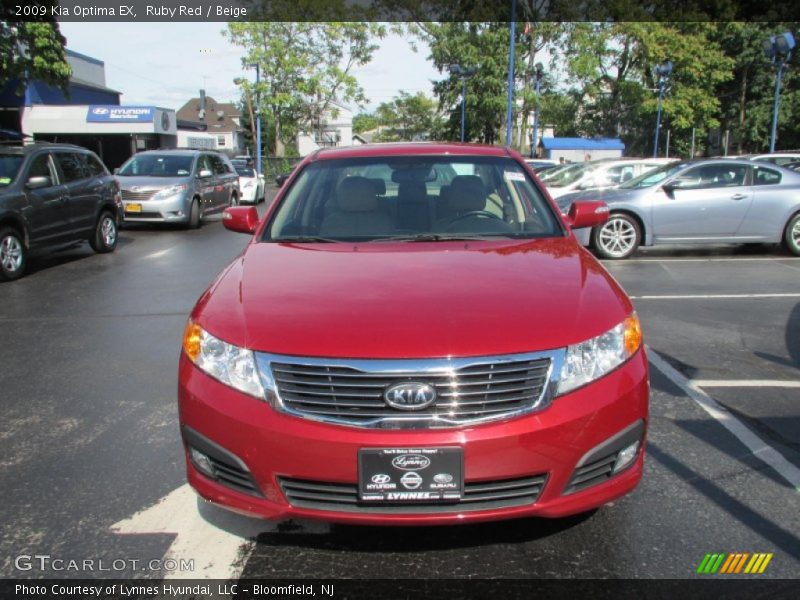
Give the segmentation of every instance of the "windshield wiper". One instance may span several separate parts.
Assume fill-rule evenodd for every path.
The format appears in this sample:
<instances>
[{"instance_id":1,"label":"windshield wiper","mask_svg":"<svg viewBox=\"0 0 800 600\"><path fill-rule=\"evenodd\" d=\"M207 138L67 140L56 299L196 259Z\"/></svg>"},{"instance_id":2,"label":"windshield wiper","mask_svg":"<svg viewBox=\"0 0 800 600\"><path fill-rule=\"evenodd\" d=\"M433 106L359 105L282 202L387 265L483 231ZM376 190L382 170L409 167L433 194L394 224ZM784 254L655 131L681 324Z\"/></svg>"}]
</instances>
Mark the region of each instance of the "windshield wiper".
<instances>
[{"instance_id":1,"label":"windshield wiper","mask_svg":"<svg viewBox=\"0 0 800 600\"><path fill-rule=\"evenodd\" d=\"M268 241L280 243L337 243L342 241L340 240L318 236L286 236L274 238Z\"/></svg>"},{"instance_id":2,"label":"windshield wiper","mask_svg":"<svg viewBox=\"0 0 800 600\"><path fill-rule=\"evenodd\" d=\"M369 241L387 241L416 242L441 241L469 241L490 239L494 239L498 237L508 237L508 234L478 234L474 235L421 233L413 235L399 235L379 238L375 238Z\"/></svg>"}]
</instances>

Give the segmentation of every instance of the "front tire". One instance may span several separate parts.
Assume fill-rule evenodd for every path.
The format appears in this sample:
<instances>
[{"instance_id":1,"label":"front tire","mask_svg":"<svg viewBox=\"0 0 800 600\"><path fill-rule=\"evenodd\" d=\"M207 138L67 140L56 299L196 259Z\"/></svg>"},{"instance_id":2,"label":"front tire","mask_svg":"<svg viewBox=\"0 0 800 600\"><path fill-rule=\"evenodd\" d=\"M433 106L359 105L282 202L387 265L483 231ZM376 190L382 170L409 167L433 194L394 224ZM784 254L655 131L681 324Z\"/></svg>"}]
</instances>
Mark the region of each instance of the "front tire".
<instances>
[{"instance_id":1,"label":"front tire","mask_svg":"<svg viewBox=\"0 0 800 600\"><path fill-rule=\"evenodd\" d=\"M189 229L199 229L201 222L199 201L196 197L192 202L189 213L189 217L186 226Z\"/></svg>"},{"instance_id":2,"label":"front tire","mask_svg":"<svg viewBox=\"0 0 800 600\"><path fill-rule=\"evenodd\" d=\"M642 238L641 228L635 218L622 213L611 214L607 221L602 225L593 229L591 237L592 245L600 257L607 259L625 259L632 255L640 245Z\"/></svg>"},{"instance_id":3,"label":"front tire","mask_svg":"<svg viewBox=\"0 0 800 600\"><path fill-rule=\"evenodd\" d=\"M89 240L90 245L95 252L100 253L109 253L114 251L116 247L118 239L118 229L116 220L113 214L108 211L103 211L98 219L93 236Z\"/></svg>"},{"instance_id":4,"label":"front tire","mask_svg":"<svg viewBox=\"0 0 800 600\"><path fill-rule=\"evenodd\" d=\"M784 244L789 251L796 256L800 256L800 213L796 213L789 221L786 226L784 233Z\"/></svg>"},{"instance_id":5,"label":"front tire","mask_svg":"<svg viewBox=\"0 0 800 600\"><path fill-rule=\"evenodd\" d=\"M22 236L16 229L9 227L0 228L0 280L14 280L19 278L23 275L26 265L27 254Z\"/></svg>"}]
</instances>

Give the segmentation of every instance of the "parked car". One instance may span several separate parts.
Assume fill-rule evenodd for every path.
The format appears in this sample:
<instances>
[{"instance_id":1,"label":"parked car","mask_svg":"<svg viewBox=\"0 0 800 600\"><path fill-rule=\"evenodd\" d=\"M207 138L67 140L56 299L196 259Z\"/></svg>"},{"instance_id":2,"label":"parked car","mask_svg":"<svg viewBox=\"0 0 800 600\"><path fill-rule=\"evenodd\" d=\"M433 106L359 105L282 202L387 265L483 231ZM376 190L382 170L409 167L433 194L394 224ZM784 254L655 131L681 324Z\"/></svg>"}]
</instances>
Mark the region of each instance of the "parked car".
<instances>
[{"instance_id":1,"label":"parked car","mask_svg":"<svg viewBox=\"0 0 800 600\"><path fill-rule=\"evenodd\" d=\"M543 175L542 179L554 199L574 191L615 187L645 172L663 165L674 162L678 159L659 158L637 159L603 159L582 163L576 163L560 172L550 175L548 171Z\"/></svg>"},{"instance_id":2,"label":"parked car","mask_svg":"<svg viewBox=\"0 0 800 600\"><path fill-rule=\"evenodd\" d=\"M774 153L743 155L735 158L759 161L770 162L780 166L784 166L792 162L800 161L800 153L778 152Z\"/></svg>"},{"instance_id":3,"label":"parked car","mask_svg":"<svg viewBox=\"0 0 800 600\"><path fill-rule=\"evenodd\" d=\"M794 171L800 171L800 160L797 161L791 162L790 162L783 165L784 167Z\"/></svg>"},{"instance_id":4,"label":"parked car","mask_svg":"<svg viewBox=\"0 0 800 600\"><path fill-rule=\"evenodd\" d=\"M178 150L155 150L138 153L125 162L115 173L120 180L125 222L155 222L178 223L190 228L198 228L203 217L220 212L226 207L238 204L241 197L237 175L228 158L220 153L208 151L182 149Z\"/></svg>"},{"instance_id":5,"label":"parked car","mask_svg":"<svg viewBox=\"0 0 800 600\"><path fill-rule=\"evenodd\" d=\"M497 147L454 144L416 143L318 150L303 161L291 183L280 191L261 223L255 206L226 209L224 226L253 236L244 250L199 299L187 324L179 366L179 410L189 481L202 497L237 511L271 519L308 518L362 524L452 524L537 515L553 518L585 512L632 491L642 476L648 409L648 367L638 319L627 295L598 262L578 245L570 229L602 224L608 214L602 202L576 203L563 218L515 151Z\"/></svg>"},{"instance_id":6,"label":"parked car","mask_svg":"<svg viewBox=\"0 0 800 600\"><path fill-rule=\"evenodd\" d=\"M252 167L238 166L236 170L239 180L239 186L241 195L240 202L245 203L257 204L264 201L265 197L265 183L263 175L256 173Z\"/></svg>"},{"instance_id":7,"label":"parked car","mask_svg":"<svg viewBox=\"0 0 800 600\"><path fill-rule=\"evenodd\" d=\"M0 146L0 279L11 280L21 277L24 273L29 255L47 249L86 240L97 253L113 252L116 247L118 218L121 208L118 183L95 154L86 149L73 145L35 143L23 146Z\"/></svg>"},{"instance_id":8,"label":"parked car","mask_svg":"<svg viewBox=\"0 0 800 600\"><path fill-rule=\"evenodd\" d=\"M618 189L581 192L563 196L557 200L562 211L568 211L571 203L591 199L606 202L611 212L609 220L602 225L580 233L580 242L591 246L604 258L626 258L635 252L639 245L672 244L759 243L784 243L793 254L800 255L800 173L762 162L737 159L711 159L696 161L685 161L664 166L621 185Z\"/></svg>"},{"instance_id":9,"label":"parked car","mask_svg":"<svg viewBox=\"0 0 800 600\"><path fill-rule=\"evenodd\" d=\"M555 160L549 159L529 158L524 159L525 163L533 169L536 173L553 168L559 166L559 162Z\"/></svg>"}]
</instances>

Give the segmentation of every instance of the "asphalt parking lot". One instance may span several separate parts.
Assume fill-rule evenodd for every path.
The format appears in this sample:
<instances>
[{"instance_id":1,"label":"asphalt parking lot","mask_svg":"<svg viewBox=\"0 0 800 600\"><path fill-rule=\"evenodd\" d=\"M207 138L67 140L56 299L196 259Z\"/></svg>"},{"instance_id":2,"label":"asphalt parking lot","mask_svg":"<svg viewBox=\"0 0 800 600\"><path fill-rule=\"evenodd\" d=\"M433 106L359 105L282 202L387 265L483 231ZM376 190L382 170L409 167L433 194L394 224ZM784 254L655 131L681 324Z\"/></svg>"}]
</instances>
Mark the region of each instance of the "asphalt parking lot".
<instances>
[{"instance_id":1,"label":"asphalt parking lot","mask_svg":"<svg viewBox=\"0 0 800 600\"><path fill-rule=\"evenodd\" d=\"M442 528L376 528L293 522L276 525L238 517L199 503L185 482L175 397L177 364L182 330L193 303L218 272L240 251L248 238L225 231L218 219L195 231L160 228L124 229L116 253L96 256L85 244L33 260L25 279L0 285L0 392L3 417L0 421L0 541L1 577L163 577L166 572L142 566L162 557L194 559L193 568L169 570L169 577L513 577L518 578L581 577L692 578L706 553L774 553L763 578L797 578L800 566L800 260L771 247L651 250L606 266L634 299L651 353L651 421L645 478L636 492L590 515L557 521L532 520ZM16 557L39 554L62 559L126 560L108 571L74 571L20 561Z\"/></svg>"}]
</instances>

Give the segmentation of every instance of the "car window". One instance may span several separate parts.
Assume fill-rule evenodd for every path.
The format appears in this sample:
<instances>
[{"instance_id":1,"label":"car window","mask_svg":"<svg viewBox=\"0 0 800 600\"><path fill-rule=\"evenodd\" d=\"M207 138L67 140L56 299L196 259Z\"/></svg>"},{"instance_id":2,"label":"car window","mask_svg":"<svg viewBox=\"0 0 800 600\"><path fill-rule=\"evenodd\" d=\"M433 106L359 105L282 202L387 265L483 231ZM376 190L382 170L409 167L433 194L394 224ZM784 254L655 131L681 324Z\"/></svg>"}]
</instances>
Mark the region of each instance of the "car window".
<instances>
[{"instance_id":1,"label":"car window","mask_svg":"<svg viewBox=\"0 0 800 600\"><path fill-rule=\"evenodd\" d=\"M617 184L625 182L633 178L634 174L634 165L619 165L621 166L612 167L607 170L604 178L607 183Z\"/></svg>"},{"instance_id":2,"label":"car window","mask_svg":"<svg viewBox=\"0 0 800 600\"><path fill-rule=\"evenodd\" d=\"M21 155L0 155L0 187L2 187L10 185L17 175L24 161L24 157Z\"/></svg>"},{"instance_id":3,"label":"car window","mask_svg":"<svg viewBox=\"0 0 800 600\"><path fill-rule=\"evenodd\" d=\"M211 155L211 159L214 173L218 175L224 175L232 172L225 162L220 156L216 155Z\"/></svg>"},{"instance_id":4,"label":"car window","mask_svg":"<svg viewBox=\"0 0 800 600\"><path fill-rule=\"evenodd\" d=\"M57 179L54 175L49 153L42 153L33 158L27 173L27 178L44 176L42 177L49 177L53 185L57 185Z\"/></svg>"},{"instance_id":5,"label":"car window","mask_svg":"<svg viewBox=\"0 0 800 600\"><path fill-rule=\"evenodd\" d=\"M55 155L63 173L65 183L81 180L89 176L85 161L82 154L71 152L57 152Z\"/></svg>"},{"instance_id":6,"label":"car window","mask_svg":"<svg viewBox=\"0 0 800 600\"><path fill-rule=\"evenodd\" d=\"M703 165L688 170L673 181L673 185L678 188L687 189L734 187L744 185L748 167L745 165L715 164Z\"/></svg>"},{"instance_id":7,"label":"car window","mask_svg":"<svg viewBox=\"0 0 800 600\"><path fill-rule=\"evenodd\" d=\"M210 155L204 154L198 158L197 172L198 174L202 171L205 170L209 171L213 173L214 171L213 163L212 163Z\"/></svg>"},{"instance_id":8,"label":"car window","mask_svg":"<svg viewBox=\"0 0 800 600\"><path fill-rule=\"evenodd\" d=\"M781 173L772 169L756 166L758 167L754 167L754 185L771 185L780 184L782 178Z\"/></svg>"},{"instance_id":9,"label":"car window","mask_svg":"<svg viewBox=\"0 0 800 600\"><path fill-rule=\"evenodd\" d=\"M191 171L193 157L189 155L163 154L140 154L133 157L121 167L117 175L124 176L177 177L188 176Z\"/></svg>"},{"instance_id":10,"label":"car window","mask_svg":"<svg viewBox=\"0 0 800 600\"><path fill-rule=\"evenodd\" d=\"M669 164L647 171L636 177L620 185L621 189L635 189L651 187L660 183L666 179L678 173L683 169L687 167L689 163L677 163L673 164Z\"/></svg>"},{"instance_id":11,"label":"car window","mask_svg":"<svg viewBox=\"0 0 800 600\"><path fill-rule=\"evenodd\" d=\"M506 157L398 156L394 157L357 158L317 161L306 166L293 182L265 231L264 241L287 241L295 237L316 236L338 241L370 241L420 236L443 238L448 236L529 238L562 235L562 229L539 189L519 163Z\"/></svg>"},{"instance_id":12,"label":"car window","mask_svg":"<svg viewBox=\"0 0 800 600\"><path fill-rule=\"evenodd\" d=\"M97 157L91 154L81 155L84 157L90 176L102 176L107 174L107 170Z\"/></svg>"}]
</instances>

